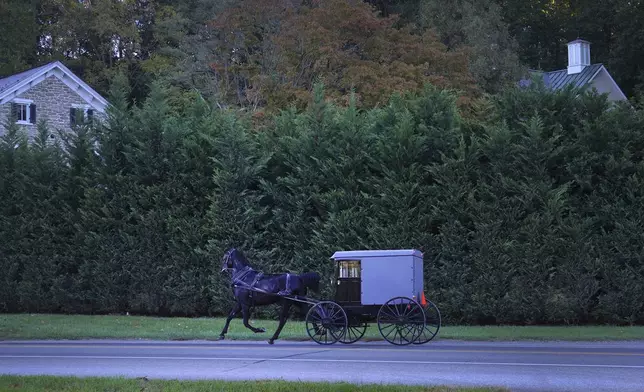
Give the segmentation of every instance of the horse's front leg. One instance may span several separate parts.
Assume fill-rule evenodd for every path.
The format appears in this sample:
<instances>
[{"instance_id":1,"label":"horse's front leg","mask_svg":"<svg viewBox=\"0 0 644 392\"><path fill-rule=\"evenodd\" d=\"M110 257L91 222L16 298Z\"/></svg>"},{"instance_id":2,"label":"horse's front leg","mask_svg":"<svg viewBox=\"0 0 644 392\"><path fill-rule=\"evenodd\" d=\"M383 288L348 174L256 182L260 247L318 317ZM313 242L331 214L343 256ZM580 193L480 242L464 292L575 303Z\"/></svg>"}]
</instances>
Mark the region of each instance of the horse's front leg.
<instances>
[{"instance_id":1,"label":"horse's front leg","mask_svg":"<svg viewBox=\"0 0 644 392\"><path fill-rule=\"evenodd\" d=\"M224 327L221 332L218 339L223 340L225 337L225 335L228 331L229 325L231 321L241 309L241 304L238 302L236 302L228 316L225 323Z\"/></svg>"},{"instance_id":2,"label":"horse's front leg","mask_svg":"<svg viewBox=\"0 0 644 392\"><path fill-rule=\"evenodd\" d=\"M274 342L278 337L280 333L288 318L289 311L292 303L288 300L284 299L282 301L282 309L280 313L279 320L279 324L273 336L269 339L269 344L274 344Z\"/></svg>"},{"instance_id":3,"label":"horse's front leg","mask_svg":"<svg viewBox=\"0 0 644 392\"><path fill-rule=\"evenodd\" d=\"M256 328L250 325L249 321L250 311L250 307L248 304L244 303L241 307L242 307L243 323L245 327L251 330L255 333L261 333L265 332L265 328Z\"/></svg>"}]
</instances>

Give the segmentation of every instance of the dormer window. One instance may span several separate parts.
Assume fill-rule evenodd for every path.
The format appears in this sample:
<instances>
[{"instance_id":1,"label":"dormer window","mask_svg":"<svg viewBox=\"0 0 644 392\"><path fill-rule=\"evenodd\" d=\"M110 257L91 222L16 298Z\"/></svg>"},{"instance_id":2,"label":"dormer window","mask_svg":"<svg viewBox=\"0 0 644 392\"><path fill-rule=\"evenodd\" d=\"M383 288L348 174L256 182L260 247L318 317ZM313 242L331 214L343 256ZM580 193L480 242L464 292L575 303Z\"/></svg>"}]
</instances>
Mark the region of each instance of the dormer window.
<instances>
[{"instance_id":1,"label":"dormer window","mask_svg":"<svg viewBox=\"0 0 644 392\"><path fill-rule=\"evenodd\" d=\"M32 100L16 98L11 103L12 108L12 112L17 124L24 124L22 125L35 124L36 122L36 106Z\"/></svg>"},{"instance_id":2,"label":"dormer window","mask_svg":"<svg viewBox=\"0 0 644 392\"><path fill-rule=\"evenodd\" d=\"M88 105L83 105L73 104L70 110L70 126L88 124L92 122L94 112L92 108Z\"/></svg>"}]
</instances>

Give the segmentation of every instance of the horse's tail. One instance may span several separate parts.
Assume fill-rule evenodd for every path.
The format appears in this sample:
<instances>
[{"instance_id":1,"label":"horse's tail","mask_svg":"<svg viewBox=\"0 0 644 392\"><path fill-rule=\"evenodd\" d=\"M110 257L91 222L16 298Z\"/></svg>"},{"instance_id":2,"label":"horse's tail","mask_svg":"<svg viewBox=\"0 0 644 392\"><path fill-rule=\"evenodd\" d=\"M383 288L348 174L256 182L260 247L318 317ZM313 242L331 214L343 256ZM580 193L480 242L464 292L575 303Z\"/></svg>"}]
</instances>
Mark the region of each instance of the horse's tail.
<instances>
[{"instance_id":1,"label":"horse's tail","mask_svg":"<svg viewBox=\"0 0 644 392\"><path fill-rule=\"evenodd\" d=\"M306 288L309 288L315 292L319 292L319 285L321 278L321 276L316 272L309 272L299 275L299 276L302 281L302 282Z\"/></svg>"}]
</instances>

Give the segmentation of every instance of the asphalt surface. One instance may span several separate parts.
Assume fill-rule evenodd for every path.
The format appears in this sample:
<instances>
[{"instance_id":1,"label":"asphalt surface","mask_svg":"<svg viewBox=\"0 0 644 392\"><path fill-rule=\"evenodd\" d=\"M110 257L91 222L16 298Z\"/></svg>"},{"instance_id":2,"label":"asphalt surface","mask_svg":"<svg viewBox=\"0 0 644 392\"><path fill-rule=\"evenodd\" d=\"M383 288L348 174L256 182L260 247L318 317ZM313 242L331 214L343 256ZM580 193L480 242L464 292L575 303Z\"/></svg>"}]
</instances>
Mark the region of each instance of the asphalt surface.
<instances>
[{"instance_id":1,"label":"asphalt surface","mask_svg":"<svg viewBox=\"0 0 644 392\"><path fill-rule=\"evenodd\" d=\"M297 342L277 341L272 347L265 342L219 341L188 341L182 342L93 340L89 341L0 341L0 374L33 375L114 376L180 379L279 379L300 381L340 381L356 383L398 383L427 385L498 386L520 391L644 391L644 342L592 343L552 342L473 342L433 341L425 345L400 347L381 342L357 343L350 345L321 346L313 342Z\"/></svg>"}]
</instances>

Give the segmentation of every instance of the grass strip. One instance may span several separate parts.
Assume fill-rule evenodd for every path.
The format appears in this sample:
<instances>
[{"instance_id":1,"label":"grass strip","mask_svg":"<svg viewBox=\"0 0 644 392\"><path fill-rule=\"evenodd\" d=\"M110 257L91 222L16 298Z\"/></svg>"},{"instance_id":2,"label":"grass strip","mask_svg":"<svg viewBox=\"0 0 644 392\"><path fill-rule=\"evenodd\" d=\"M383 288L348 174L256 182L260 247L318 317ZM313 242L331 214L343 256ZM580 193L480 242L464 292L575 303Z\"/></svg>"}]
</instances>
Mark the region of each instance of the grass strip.
<instances>
[{"instance_id":1,"label":"grass strip","mask_svg":"<svg viewBox=\"0 0 644 392\"><path fill-rule=\"evenodd\" d=\"M162 391L166 392L179 391L190 391L263 392L375 392L484 392L507 391L506 389L496 388L425 387L417 386L366 384L359 385L344 383L329 383L295 382L266 380L258 381L203 381L157 380L95 377L82 378L70 377L38 376L0 376L0 391L7 391L33 392L40 391L63 391L67 392L80 391L86 392L123 391L138 391L145 392Z\"/></svg>"},{"instance_id":2,"label":"grass strip","mask_svg":"<svg viewBox=\"0 0 644 392\"><path fill-rule=\"evenodd\" d=\"M0 340L63 339L143 339L166 340L217 340L223 327L225 318L167 318L140 316L103 315L99 316L78 315L24 314L1 314L0 319ZM436 339L479 340L502 340L506 341L529 340L606 341L627 340L644 340L644 326L442 326ZM266 333L254 334L243 326L241 319L237 318L232 321L226 338L232 340L267 340L274 332L278 323L274 320L251 320L252 325L266 328ZM309 340L304 322L289 319L280 335L281 340ZM363 341L383 340L375 323L368 328Z\"/></svg>"}]
</instances>

